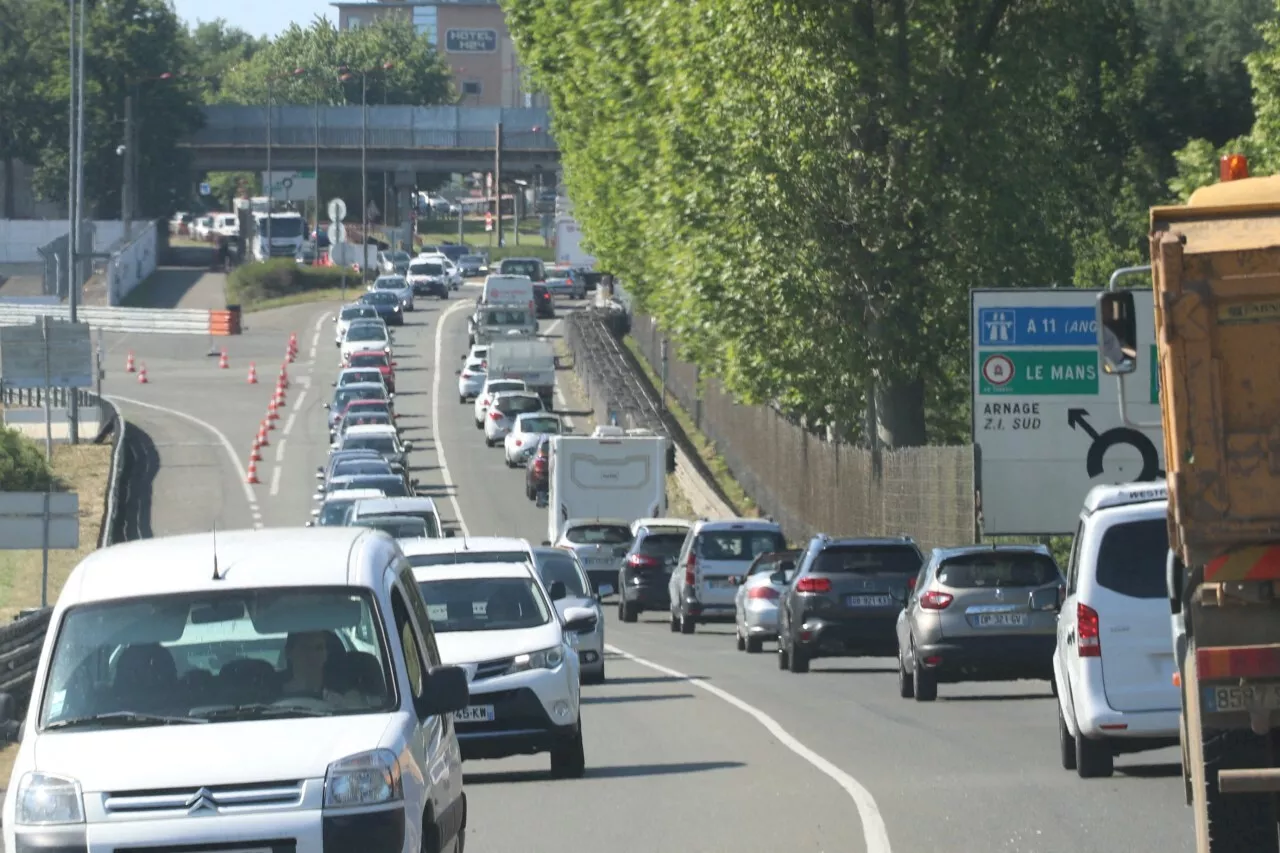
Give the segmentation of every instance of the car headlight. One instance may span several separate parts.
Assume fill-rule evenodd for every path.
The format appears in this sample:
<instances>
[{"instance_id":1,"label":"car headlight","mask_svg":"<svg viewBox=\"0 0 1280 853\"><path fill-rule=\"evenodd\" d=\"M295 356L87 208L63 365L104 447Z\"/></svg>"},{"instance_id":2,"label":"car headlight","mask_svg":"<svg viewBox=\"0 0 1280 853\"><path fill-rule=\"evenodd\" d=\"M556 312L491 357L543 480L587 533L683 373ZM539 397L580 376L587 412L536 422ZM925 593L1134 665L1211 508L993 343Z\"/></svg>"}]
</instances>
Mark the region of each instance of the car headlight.
<instances>
[{"instance_id":1,"label":"car headlight","mask_svg":"<svg viewBox=\"0 0 1280 853\"><path fill-rule=\"evenodd\" d=\"M546 649L525 654L517 655L505 674L511 674L538 669L555 669L563 662L564 658L563 648L559 645Z\"/></svg>"},{"instance_id":2,"label":"car headlight","mask_svg":"<svg viewBox=\"0 0 1280 853\"><path fill-rule=\"evenodd\" d=\"M323 804L325 808L342 808L372 805L403 800L401 770L396 755L388 749L379 749L349 756L330 764L326 772Z\"/></svg>"},{"instance_id":3,"label":"car headlight","mask_svg":"<svg viewBox=\"0 0 1280 853\"><path fill-rule=\"evenodd\" d=\"M20 825L59 825L83 823L84 819L82 794L79 783L72 778L44 773L30 772L24 775L18 787L15 822Z\"/></svg>"}]
</instances>

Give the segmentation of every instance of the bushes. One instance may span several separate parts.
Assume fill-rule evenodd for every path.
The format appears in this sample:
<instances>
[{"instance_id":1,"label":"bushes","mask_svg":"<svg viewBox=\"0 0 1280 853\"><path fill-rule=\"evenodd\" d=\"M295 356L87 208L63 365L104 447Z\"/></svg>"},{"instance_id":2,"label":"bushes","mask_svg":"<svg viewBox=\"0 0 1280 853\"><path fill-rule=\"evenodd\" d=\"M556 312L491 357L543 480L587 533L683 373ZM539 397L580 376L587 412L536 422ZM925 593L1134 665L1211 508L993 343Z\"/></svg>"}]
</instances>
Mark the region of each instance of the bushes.
<instances>
[{"instance_id":1,"label":"bushes","mask_svg":"<svg viewBox=\"0 0 1280 853\"><path fill-rule=\"evenodd\" d=\"M6 492L25 491L42 491L49 487L53 479L47 460L36 444L14 429L2 428L0 432L0 491Z\"/></svg>"},{"instance_id":2,"label":"bushes","mask_svg":"<svg viewBox=\"0 0 1280 853\"><path fill-rule=\"evenodd\" d=\"M248 263L236 268L227 279L227 304L238 304L247 309L265 301L280 299L315 291L327 291L341 286L343 271L342 267L317 267L300 265L290 258L279 258L263 263ZM350 269L345 269L348 287L362 287L359 275Z\"/></svg>"}]
</instances>

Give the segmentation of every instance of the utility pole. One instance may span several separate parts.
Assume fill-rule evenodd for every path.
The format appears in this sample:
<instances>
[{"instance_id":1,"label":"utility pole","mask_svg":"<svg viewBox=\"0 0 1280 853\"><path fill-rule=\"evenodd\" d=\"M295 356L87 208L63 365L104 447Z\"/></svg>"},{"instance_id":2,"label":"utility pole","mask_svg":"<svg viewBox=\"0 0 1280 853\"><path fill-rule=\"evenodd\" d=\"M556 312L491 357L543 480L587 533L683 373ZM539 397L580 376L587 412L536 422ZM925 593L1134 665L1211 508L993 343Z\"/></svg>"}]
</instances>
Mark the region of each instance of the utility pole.
<instances>
[{"instance_id":1,"label":"utility pole","mask_svg":"<svg viewBox=\"0 0 1280 853\"><path fill-rule=\"evenodd\" d=\"M367 131L368 127L367 100L367 71L361 74L362 86L362 97L361 101L362 111L361 162L361 184L362 188L361 203L362 217L361 250L360 262L362 277L367 275L368 259L368 227L369 223L367 189Z\"/></svg>"},{"instance_id":2,"label":"utility pole","mask_svg":"<svg viewBox=\"0 0 1280 853\"><path fill-rule=\"evenodd\" d=\"M84 172L85 102L85 49L87 8L85 0L79 1L78 39L77 58L72 77L78 79L78 87L73 87L76 93L74 158L72 162L75 178L74 196L75 226L71 239L70 253L74 270L71 288L69 292L69 318L71 323L78 323L78 311L82 258L86 257L82 243L84 238L80 225L83 218L85 177ZM73 390L68 401L68 421L71 444L79 444L78 394Z\"/></svg>"},{"instance_id":3,"label":"utility pole","mask_svg":"<svg viewBox=\"0 0 1280 853\"><path fill-rule=\"evenodd\" d=\"M274 184L272 170L272 126L273 114L272 101L273 78L268 77L267 84L266 163L266 187L268 200L265 223L266 227L267 259L271 259L273 246L271 237L274 196L273 190Z\"/></svg>"},{"instance_id":4,"label":"utility pole","mask_svg":"<svg viewBox=\"0 0 1280 853\"><path fill-rule=\"evenodd\" d=\"M125 97L124 144L121 197L122 215L124 231L124 239L127 243L132 235L132 221L135 214L133 207L133 188L132 183L134 175L132 161L134 157L134 99L132 94Z\"/></svg>"},{"instance_id":5,"label":"utility pole","mask_svg":"<svg viewBox=\"0 0 1280 853\"><path fill-rule=\"evenodd\" d=\"M314 221L314 234L316 245L317 258L319 251L318 245L319 211L319 201L320 197L319 188L319 140L320 130L319 111L320 97L317 93L314 105L314 139L313 160L314 188L313 199L315 216Z\"/></svg>"},{"instance_id":6,"label":"utility pole","mask_svg":"<svg viewBox=\"0 0 1280 853\"><path fill-rule=\"evenodd\" d=\"M503 247L504 243L503 239L502 196L502 165L503 143L503 127L502 122L497 122L495 129L495 157L494 180L496 234L498 248Z\"/></svg>"}]
</instances>

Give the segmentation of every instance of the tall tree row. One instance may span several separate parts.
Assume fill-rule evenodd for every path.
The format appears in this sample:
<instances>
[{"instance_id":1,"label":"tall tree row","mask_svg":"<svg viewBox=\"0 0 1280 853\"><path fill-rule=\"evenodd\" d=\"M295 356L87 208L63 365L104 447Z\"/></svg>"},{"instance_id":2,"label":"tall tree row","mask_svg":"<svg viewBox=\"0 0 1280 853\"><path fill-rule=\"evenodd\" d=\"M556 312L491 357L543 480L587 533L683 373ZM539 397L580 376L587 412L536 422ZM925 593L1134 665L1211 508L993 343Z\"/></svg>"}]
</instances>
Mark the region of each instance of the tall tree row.
<instances>
[{"instance_id":1,"label":"tall tree row","mask_svg":"<svg viewBox=\"0 0 1280 853\"><path fill-rule=\"evenodd\" d=\"M1176 150L1195 134L1214 133L1222 142L1251 120L1249 100L1230 89L1259 20L1275 16L1270 2L1139 0L774 0L698 0L677 4L648 0L505 0L521 54L552 99L556 134L577 216L595 252L700 365L719 376L744 401L767 402L866 441L868 419L885 445L902 446L964 438L968 364L967 295L971 287L1097 285L1115 265L1137 261L1144 207L1166 195ZM1180 96L1167 77L1182 70Z\"/></svg>"}]
</instances>

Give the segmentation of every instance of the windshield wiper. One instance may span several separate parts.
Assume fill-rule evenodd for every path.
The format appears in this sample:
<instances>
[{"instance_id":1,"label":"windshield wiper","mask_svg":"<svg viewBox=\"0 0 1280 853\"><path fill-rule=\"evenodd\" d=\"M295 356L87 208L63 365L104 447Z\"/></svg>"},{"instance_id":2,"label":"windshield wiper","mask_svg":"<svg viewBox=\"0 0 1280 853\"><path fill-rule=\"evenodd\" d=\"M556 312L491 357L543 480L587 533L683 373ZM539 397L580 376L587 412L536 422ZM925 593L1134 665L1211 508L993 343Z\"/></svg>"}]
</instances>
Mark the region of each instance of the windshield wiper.
<instances>
[{"instance_id":1,"label":"windshield wiper","mask_svg":"<svg viewBox=\"0 0 1280 853\"><path fill-rule=\"evenodd\" d=\"M241 705L216 709L203 715L204 721L223 720L241 718L245 719L287 716L311 716L315 717L332 716L333 712L329 710L323 710L293 705L288 705L257 703Z\"/></svg>"},{"instance_id":2,"label":"windshield wiper","mask_svg":"<svg viewBox=\"0 0 1280 853\"><path fill-rule=\"evenodd\" d=\"M126 726L140 726L186 724L199 724L208 723L206 718L186 716L151 714L131 711L118 711L94 715L69 718L48 723L44 727L45 731L69 728L84 727L101 724L110 724Z\"/></svg>"}]
</instances>

